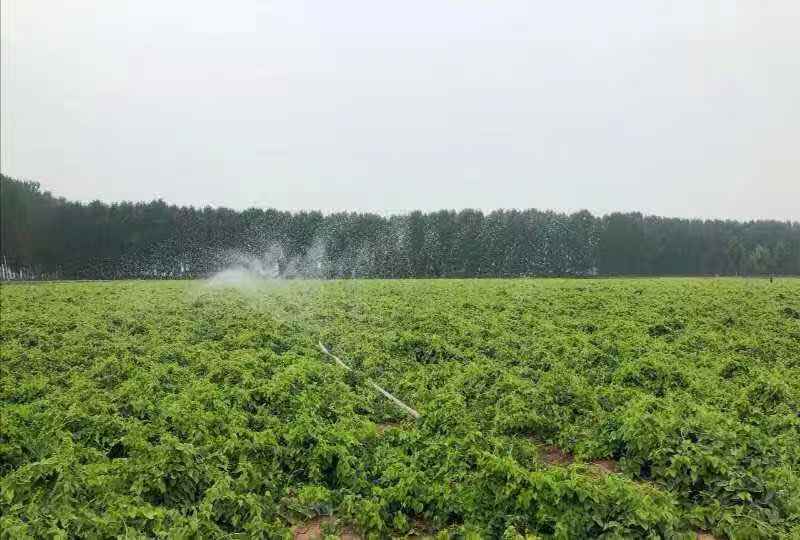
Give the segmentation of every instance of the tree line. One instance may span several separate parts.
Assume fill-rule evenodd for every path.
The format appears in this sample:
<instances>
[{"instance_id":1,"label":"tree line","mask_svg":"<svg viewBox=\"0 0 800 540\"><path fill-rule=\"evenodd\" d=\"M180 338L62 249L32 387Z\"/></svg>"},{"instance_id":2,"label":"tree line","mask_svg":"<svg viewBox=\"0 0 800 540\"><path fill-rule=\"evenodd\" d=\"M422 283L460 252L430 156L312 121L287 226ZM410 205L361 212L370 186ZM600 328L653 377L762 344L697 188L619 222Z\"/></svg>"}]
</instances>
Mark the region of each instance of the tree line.
<instances>
[{"instance_id":1,"label":"tree line","mask_svg":"<svg viewBox=\"0 0 800 540\"><path fill-rule=\"evenodd\" d=\"M368 213L291 212L253 208L237 211L226 208L174 206L159 200L146 203L82 203L54 197L36 182L0 177L0 279L95 279L193 277L207 276L233 264L268 266L281 275L328 278L483 277L616 275L709 275L800 274L800 222L679 219L643 215L637 212L595 216L585 210L571 214L536 210L497 210L487 213L473 209L385 216Z\"/></svg>"}]
</instances>

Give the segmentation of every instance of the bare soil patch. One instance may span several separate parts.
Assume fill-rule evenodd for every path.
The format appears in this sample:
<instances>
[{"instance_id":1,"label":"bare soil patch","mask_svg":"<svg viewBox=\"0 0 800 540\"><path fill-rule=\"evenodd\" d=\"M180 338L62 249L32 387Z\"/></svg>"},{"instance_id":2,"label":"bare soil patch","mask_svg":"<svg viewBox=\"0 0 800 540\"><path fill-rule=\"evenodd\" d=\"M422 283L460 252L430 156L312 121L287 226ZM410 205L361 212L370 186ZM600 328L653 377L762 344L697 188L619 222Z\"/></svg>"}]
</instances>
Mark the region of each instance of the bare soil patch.
<instances>
[{"instance_id":1,"label":"bare soil patch","mask_svg":"<svg viewBox=\"0 0 800 540\"><path fill-rule=\"evenodd\" d=\"M571 463L574 461L574 457L569 453L555 446L550 445L548 446L544 446L541 450L541 454L544 461L549 465L566 465Z\"/></svg>"},{"instance_id":2,"label":"bare soil patch","mask_svg":"<svg viewBox=\"0 0 800 540\"><path fill-rule=\"evenodd\" d=\"M335 523L335 519L331 516L318 516L306 522L295 526L292 530L293 540L320 540L324 538L323 525ZM349 528L345 527L341 532L339 536L340 540L361 540L361 537L354 532Z\"/></svg>"},{"instance_id":3,"label":"bare soil patch","mask_svg":"<svg viewBox=\"0 0 800 540\"><path fill-rule=\"evenodd\" d=\"M575 460L573 454L558 447L553 445L548 445L540 447L541 456L544 462L552 466L562 466L572 464ZM590 468L603 474L613 474L619 472L619 467L617 461L611 458L606 458L589 461Z\"/></svg>"}]
</instances>

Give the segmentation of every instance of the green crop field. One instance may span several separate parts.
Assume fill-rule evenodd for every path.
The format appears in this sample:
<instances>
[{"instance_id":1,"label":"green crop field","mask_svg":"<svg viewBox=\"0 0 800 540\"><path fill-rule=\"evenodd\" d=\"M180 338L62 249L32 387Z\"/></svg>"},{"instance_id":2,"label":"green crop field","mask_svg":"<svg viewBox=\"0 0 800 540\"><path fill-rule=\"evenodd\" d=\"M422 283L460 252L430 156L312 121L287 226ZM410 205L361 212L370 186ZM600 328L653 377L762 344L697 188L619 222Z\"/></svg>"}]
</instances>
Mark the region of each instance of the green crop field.
<instances>
[{"instance_id":1,"label":"green crop field","mask_svg":"<svg viewBox=\"0 0 800 540\"><path fill-rule=\"evenodd\" d=\"M0 342L0 535L4 538L307 538L315 533L382 538L408 535L465 538L693 538L699 534L741 539L800 537L800 279L723 279L489 280L270 282L140 281L3 285ZM372 380L421 414L415 419L374 390ZM319 340L353 369L345 370L318 349Z\"/></svg>"}]
</instances>

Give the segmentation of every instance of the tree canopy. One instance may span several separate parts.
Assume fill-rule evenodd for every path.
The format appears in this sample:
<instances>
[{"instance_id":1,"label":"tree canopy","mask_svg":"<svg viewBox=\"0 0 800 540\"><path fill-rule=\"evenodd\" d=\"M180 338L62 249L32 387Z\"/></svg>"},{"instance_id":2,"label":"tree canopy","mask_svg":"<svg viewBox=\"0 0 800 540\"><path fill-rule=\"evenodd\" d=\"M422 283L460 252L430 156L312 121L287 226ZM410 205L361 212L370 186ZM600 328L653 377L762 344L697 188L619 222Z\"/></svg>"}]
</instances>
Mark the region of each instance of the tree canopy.
<instances>
[{"instance_id":1,"label":"tree canopy","mask_svg":"<svg viewBox=\"0 0 800 540\"><path fill-rule=\"evenodd\" d=\"M679 219L620 212L598 217L584 210L573 214L535 210L497 210L487 213L473 209L385 216L367 213L337 213L325 215L317 211L290 212L255 208L237 211L226 208L174 206L161 201L107 204L97 201L86 204L55 197L36 183L2 176L0 216L0 276L4 279L107 279L145 277L203 277L242 260L273 261L282 275L329 278L360 277L502 277L527 276L800 274L800 222Z\"/></svg>"}]
</instances>

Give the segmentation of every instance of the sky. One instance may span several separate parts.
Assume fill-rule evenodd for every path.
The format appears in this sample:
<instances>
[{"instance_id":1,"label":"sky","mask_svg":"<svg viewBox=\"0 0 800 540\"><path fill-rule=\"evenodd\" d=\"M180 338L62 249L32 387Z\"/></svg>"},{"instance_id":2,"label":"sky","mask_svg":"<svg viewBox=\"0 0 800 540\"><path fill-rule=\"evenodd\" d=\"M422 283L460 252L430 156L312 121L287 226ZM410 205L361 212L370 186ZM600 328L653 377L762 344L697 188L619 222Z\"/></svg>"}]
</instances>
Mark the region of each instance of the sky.
<instances>
[{"instance_id":1,"label":"sky","mask_svg":"<svg viewBox=\"0 0 800 540\"><path fill-rule=\"evenodd\" d=\"M795 0L552 2L522 0L286 1L8 0L1 3L0 167L5 175L35 180L57 195L82 201L163 200L181 205L368 211L384 214L447 208L532 208L601 213L633 210L668 216L745 219L800 219L800 3Z\"/></svg>"}]
</instances>

